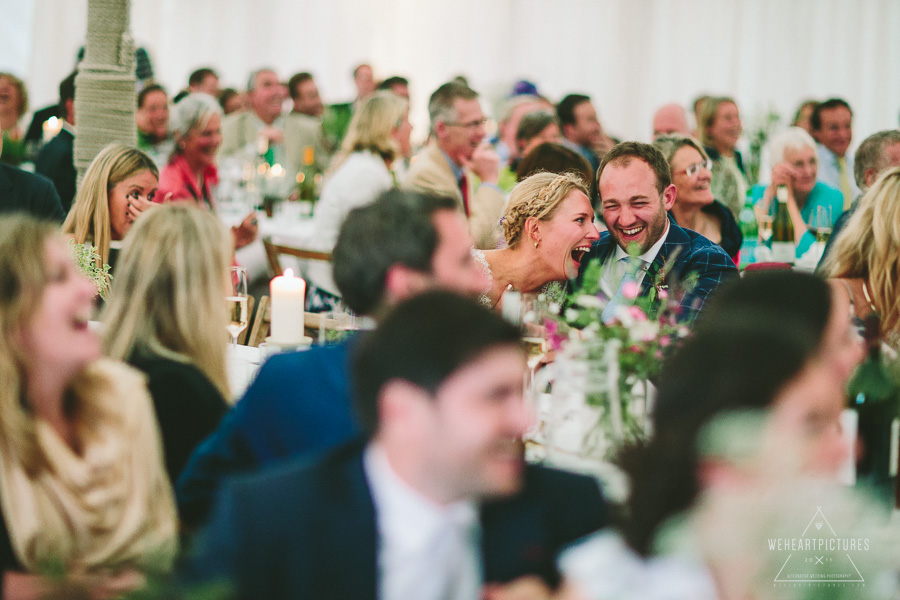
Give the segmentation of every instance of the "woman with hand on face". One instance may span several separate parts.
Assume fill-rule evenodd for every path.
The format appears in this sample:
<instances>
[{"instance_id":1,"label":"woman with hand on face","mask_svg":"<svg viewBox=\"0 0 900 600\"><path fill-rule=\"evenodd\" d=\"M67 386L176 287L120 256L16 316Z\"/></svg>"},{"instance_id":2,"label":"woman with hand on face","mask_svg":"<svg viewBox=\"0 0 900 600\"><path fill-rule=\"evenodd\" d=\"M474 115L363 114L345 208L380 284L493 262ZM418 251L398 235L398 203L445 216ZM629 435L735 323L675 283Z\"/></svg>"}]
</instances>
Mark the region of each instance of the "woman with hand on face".
<instances>
[{"instance_id":1,"label":"woman with hand on face","mask_svg":"<svg viewBox=\"0 0 900 600\"><path fill-rule=\"evenodd\" d=\"M215 206L213 190L218 182L216 156L222 141L221 129L222 109L213 97L202 93L190 94L174 105L169 122L175 138L175 147L169 160L160 175L158 201L192 201L213 210ZM251 212L240 224L231 228L236 250L253 242L258 232L255 213Z\"/></svg>"},{"instance_id":2,"label":"woman with hand on face","mask_svg":"<svg viewBox=\"0 0 900 600\"><path fill-rule=\"evenodd\" d=\"M754 186L752 193L759 214L773 214L777 208L775 198L778 186L786 186L788 193L787 207L793 224L796 246L796 258L802 257L816 239L810 229L819 207L826 207L829 212L832 224L843 211L843 196L839 190L817 180L818 163L815 140L800 127L790 127L772 138L769 147L773 165L770 184Z\"/></svg>"},{"instance_id":3,"label":"woman with hand on face","mask_svg":"<svg viewBox=\"0 0 900 600\"><path fill-rule=\"evenodd\" d=\"M96 288L76 268L65 240L50 225L22 216L0 218L0 277L4 291L0 298L0 458L0 569L2 573L2 597L6 600L30 600L43 597L70 598L113 598L142 586L146 576L169 571L176 551L177 522L172 490L164 471L152 405L141 375L124 364L101 358L101 342L88 326Z\"/></svg>"},{"instance_id":4,"label":"woman with hand on face","mask_svg":"<svg viewBox=\"0 0 900 600\"><path fill-rule=\"evenodd\" d=\"M543 290L554 296L551 300L560 301L564 290L557 282L565 282L577 275L582 259L599 236L593 221L594 215L585 185L579 178L569 173L559 174L541 172L528 177L514 187L501 222L507 247L499 250L475 251L475 256L491 279L491 286L482 297L482 302L499 310L504 292L509 288L528 293ZM546 288L552 282L556 291Z\"/></svg>"},{"instance_id":5,"label":"woman with hand on face","mask_svg":"<svg viewBox=\"0 0 900 600\"><path fill-rule=\"evenodd\" d=\"M668 162L672 175L672 181L677 190L676 200L670 212L679 226L695 231L723 248L736 263L743 239L740 229L732 213L721 203L714 198L711 187L711 173L712 163L699 142L690 137L678 135L659 136L653 144L662 151Z\"/></svg>"},{"instance_id":6,"label":"woman with hand on face","mask_svg":"<svg viewBox=\"0 0 900 600\"><path fill-rule=\"evenodd\" d=\"M712 188L715 197L732 211L733 215L737 218L744 203L747 186L741 153L735 148L742 134L742 124L737 105L733 99L725 97L708 98L702 105L698 126L699 135L706 151L713 162L712 175Z\"/></svg>"},{"instance_id":7,"label":"woman with hand on face","mask_svg":"<svg viewBox=\"0 0 900 600\"><path fill-rule=\"evenodd\" d=\"M149 156L135 148L114 143L105 147L94 159L89 166L79 189L72 207L62 227L63 233L71 236L76 243L90 243L95 247L102 263L114 266L115 258L122 241L136 219L145 211L154 206L153 202L157 192L159 174L156 165Z\"/></svg>"}]
</instances>

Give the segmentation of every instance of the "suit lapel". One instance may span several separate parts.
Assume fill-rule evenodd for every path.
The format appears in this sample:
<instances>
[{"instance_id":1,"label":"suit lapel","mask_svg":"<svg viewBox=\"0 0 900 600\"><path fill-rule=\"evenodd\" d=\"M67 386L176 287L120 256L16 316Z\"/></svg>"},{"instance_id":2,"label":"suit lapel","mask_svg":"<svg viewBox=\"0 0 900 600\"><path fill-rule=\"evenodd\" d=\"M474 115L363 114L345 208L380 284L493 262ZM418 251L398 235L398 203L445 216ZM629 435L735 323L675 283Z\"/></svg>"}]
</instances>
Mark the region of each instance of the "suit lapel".
<instances>
[{"instance_id":1,"label":"suit lapel","mask_svg":"<svg viewBox=\"0 0 900 600\"><path fill-rule=\"evenodd\" d=\"M355 453L345 465L338 477L337 485L345 489L338 489L329 509L331 515L328 534L322 543L329 543L334 554L328 562L328 568L335 569L324 579L334 587L332 597L351 598L362 600L375 600L378 596L377 555L377 532L375 508L365 475L362 459L363 448L354 443Z\"/></svg>"}]
</instances>

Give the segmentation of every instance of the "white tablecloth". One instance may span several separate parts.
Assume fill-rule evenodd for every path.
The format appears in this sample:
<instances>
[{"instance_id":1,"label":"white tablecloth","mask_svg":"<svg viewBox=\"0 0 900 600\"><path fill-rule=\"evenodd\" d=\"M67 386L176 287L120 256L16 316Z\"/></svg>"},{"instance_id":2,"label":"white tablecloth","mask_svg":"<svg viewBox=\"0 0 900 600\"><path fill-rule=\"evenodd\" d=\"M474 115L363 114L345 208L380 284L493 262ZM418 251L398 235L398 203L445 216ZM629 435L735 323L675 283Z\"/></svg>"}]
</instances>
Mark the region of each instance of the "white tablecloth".
<instances>
[{"instance_id":1,"label":"white tablecloth","mask_svg":"<svg viewBox=\"0 0 900 600\"><path fill-rule=\"evenodd\" d=\"M232 397L232 402L236 402L241 397L259 369L260 365L261 354L258 348L240 345L234 346L229 344L227 356L227 370Z\"/></svg>"}]
</instances>

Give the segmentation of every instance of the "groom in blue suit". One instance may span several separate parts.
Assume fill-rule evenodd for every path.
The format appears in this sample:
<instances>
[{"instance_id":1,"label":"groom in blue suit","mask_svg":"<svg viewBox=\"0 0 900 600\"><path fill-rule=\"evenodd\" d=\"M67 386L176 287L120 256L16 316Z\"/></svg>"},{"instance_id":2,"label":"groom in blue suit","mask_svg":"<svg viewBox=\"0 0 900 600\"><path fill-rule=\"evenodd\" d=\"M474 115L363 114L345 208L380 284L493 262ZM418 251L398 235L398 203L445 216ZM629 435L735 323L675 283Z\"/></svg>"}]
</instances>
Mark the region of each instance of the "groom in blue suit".
<instances>
[{"instance_id":1,"label":"groom in blue suit","mask_svg":"<svg viewBox=\"0 0 900 600\"><path fill-rule=\"evenodd\" d=\"M639 296L650 296L656 303L685 280L694 279L693 287L680 299L679 319L691 323L710 295L723 280L738 275L734 263L723 249L694 231L680 227L667 216L676 199L676 188L671 182L670 168L663 154L653 145L635 142L624 142L615 146L604 156L597 173L601 211L608 229L592 247L581 267L580 279L590 262L599 261L604 268L600 281L601 290L613 305L622 298L621 287L628 277L639 285ZM637 248L638 260L629 256L629 249ZM612 305L603 317L614 315Z\"/></svg>"},{"instance_id":2,"label":"groom in blue suit","mask_svg":"<svg viewBox=\"0 0 900 600\"><path fill-rule=\"evenodd\" d=\"M515 581L548 590L558 579L553 559L564 546L608 523L607 509L594 479L524 463L520 439L533 419L524 401L523 377L526 363L518 329L473 301L444 291L425 292L393 309L378 328L359 343L354 364L356 404L366 437L320 458L293 462L230 481L221 492L206 532L200 537L187 574L189 582L229 581L239 598L286 600L295 598L376 600L457 600L481 598L494 585Z\"/></svg>"}]
</instances>

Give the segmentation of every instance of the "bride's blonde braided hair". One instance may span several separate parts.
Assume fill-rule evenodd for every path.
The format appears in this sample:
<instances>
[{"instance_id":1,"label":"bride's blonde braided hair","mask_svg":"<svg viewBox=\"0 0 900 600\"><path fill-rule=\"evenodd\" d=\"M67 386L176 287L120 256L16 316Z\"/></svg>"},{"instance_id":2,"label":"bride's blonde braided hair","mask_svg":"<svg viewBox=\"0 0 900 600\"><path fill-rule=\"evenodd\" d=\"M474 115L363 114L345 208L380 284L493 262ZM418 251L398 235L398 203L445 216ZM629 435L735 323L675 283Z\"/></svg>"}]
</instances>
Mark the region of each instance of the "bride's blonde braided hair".
<instances>
[{"instance_id":1,"label":"bride's blonde braided hair","mask_svg":"<svg viewBox=\"0 0 900 600\"><path fill-rule=\"evenodd\" d=\"M501 221L508 248L515 248L520 244L526 221L530 217L543 221L552 219L564 199L574 190L580 191L587 196L588 192L585 184L580 177L572 173L558 173L538 172L526 178L516 185L513 190Z\"/></svg>"}]
</instances>

